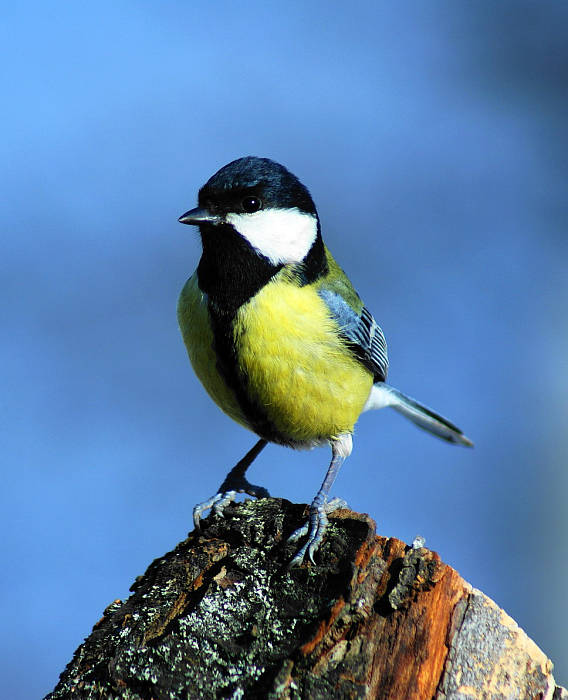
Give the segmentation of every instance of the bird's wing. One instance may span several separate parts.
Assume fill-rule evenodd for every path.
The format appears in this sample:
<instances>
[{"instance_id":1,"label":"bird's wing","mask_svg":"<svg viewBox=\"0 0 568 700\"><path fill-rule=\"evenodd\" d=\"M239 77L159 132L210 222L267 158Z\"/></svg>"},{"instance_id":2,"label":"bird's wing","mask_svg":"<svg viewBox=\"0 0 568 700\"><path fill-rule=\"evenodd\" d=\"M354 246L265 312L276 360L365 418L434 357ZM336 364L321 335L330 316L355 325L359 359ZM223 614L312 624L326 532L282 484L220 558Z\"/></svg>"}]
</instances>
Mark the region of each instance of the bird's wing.
<instances>
[{"instance_id":1,"label":"bird's wing","mask_svg":"<svg viewBox=\"0 0 568 700\"><path fill-rule=\"evenodd\" d=\"M355 356L367 367L373 372L375 382L386 380L388 365L387 345L384 334L370 312L362 303L351 286L347 278L343 275L343 279L334 279L322 284L318 291L319 295L326 304L332 316L339 326L342 334ZM350 299L354 297L361 309L359 313L346 299L346 295Z\"/></svg>"}]
</instances>

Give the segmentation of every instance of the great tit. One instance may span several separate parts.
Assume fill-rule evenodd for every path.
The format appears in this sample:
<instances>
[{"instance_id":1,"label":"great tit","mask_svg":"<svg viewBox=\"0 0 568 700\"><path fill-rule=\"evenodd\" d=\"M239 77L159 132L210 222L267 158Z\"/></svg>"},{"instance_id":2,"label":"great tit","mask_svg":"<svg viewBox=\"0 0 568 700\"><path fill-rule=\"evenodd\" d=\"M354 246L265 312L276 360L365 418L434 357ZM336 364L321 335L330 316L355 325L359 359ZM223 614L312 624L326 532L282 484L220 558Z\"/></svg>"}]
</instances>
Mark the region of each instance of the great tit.
<instances>
[{"instance_id":1,"label":"great tit","mask_svg":"<svg viewBox=\"0 0 568 700\"><path fill-rule=\"evenodd\" d=\"M219 514L238 492L258 497L269 496L267 489L248 483L244 472L269 441L298 449L330 444L333 456L324 480L310 507L308 524L292 535L292 541L307 533L307 539L290 564L299 565L307 554L311 561L324 536L328 512L344 502L327 497L342 463L352 451L352 436L357 419L363 411L390 406L427 431L451 443L472 446L471 441L451 422L385 383L388 368L387 347L384 334L324 244L317 210L308 189L285 167L267 158L245 157L229 163L213 175L199 191L197 207L181 215L179 222L199 227L203 253L196 270L184 286L178 302L178 321L192 366L208 393L226 414L259 436L258 442L229 473L215 496L193 508L196 529L203 512L212 507Z\"/></svg>"}]
</instances>

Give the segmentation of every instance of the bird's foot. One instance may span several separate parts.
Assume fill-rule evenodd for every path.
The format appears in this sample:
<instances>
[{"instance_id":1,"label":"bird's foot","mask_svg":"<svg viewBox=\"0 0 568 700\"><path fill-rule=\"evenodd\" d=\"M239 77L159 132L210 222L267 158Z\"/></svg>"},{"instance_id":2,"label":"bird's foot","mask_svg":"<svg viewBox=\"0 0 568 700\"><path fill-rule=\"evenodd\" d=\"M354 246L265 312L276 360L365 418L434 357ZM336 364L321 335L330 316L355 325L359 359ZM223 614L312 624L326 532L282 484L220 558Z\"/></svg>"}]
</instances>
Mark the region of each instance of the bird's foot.
<instances>
[{"instance_id":1,"label":"bird's foot","mask_svg":"<svg viewBox=\"0 0 568 700\"><path fill-rule=\"evenodd\" d=\"M247 479L242 476L232 477L230 473L221 485L217 494L205 501L196 505L193 510L193 518L195 529L199 532L202 515L205 511L212 509L215 514L222 516L227 505L234 501L238 493L245 493L255 498L266 498L270 497L268 490L263 487L249 483Z\"/></svg>"},{"instance_id":2,"label":"bird's foot","mask_svg":"<svg viewBox=\"0 0 568 700\"><path fill-rule=\"evenodd\" d=\"M303 526L299 528L288 538L288 542L295 542L299 539L307 534L308 538L304 544L289 563L288 568L292 568L302 564L305 556L307 554L311 562L315 564L313 556L319 547L323 539L324 534L328 524L328 514L338 509L347 507L346 501L340 498L336 497L327 502L317 503L315 499L310 508L309 519Z\"/></svg>"}]
</instances>

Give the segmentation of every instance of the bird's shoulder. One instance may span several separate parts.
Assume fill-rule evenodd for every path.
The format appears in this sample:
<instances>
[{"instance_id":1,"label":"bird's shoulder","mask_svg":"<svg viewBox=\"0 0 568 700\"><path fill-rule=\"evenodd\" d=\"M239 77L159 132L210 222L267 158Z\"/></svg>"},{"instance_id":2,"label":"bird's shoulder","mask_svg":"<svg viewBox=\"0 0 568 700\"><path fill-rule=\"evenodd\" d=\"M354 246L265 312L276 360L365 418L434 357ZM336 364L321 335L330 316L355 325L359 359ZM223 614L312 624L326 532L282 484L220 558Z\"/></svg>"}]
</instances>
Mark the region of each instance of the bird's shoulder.
<instances>
[{"instance_id":1,"label":"bird's shoulder","mask_svg":"<svg viewBox=\"0 0 568 700\"><path fill-rule=\"evenodd\" d=\"M331 299L333 294L337 299L336 303L342 306L347 305L355 314L360 314L364 306L363 302L346 274L336 261L327 247L325 249L327 273L319 278L315 284L316 289L321 296Z\"/></svg>"}]
</instances>

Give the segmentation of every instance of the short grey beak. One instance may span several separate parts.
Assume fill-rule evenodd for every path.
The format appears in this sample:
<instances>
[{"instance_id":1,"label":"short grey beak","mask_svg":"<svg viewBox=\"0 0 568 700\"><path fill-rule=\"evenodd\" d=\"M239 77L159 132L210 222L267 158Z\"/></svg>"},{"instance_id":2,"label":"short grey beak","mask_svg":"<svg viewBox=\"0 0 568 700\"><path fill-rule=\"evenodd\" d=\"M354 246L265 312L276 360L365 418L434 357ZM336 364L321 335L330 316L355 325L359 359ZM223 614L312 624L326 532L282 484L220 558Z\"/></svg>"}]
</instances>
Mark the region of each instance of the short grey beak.
<instances>
[{"instance_id":1,"label":"short grey beak","mask_svg":"<svg viewBox=\"0 0 568 700\"><path fill-rule=\"evenodd\" d=\"M197 207L188 211L179 217L178 221L181 223L191 225L199 225L205 223L216 224L221 222L221 218L211 213L203 208Z\"/></svg>"}]
</instances>

